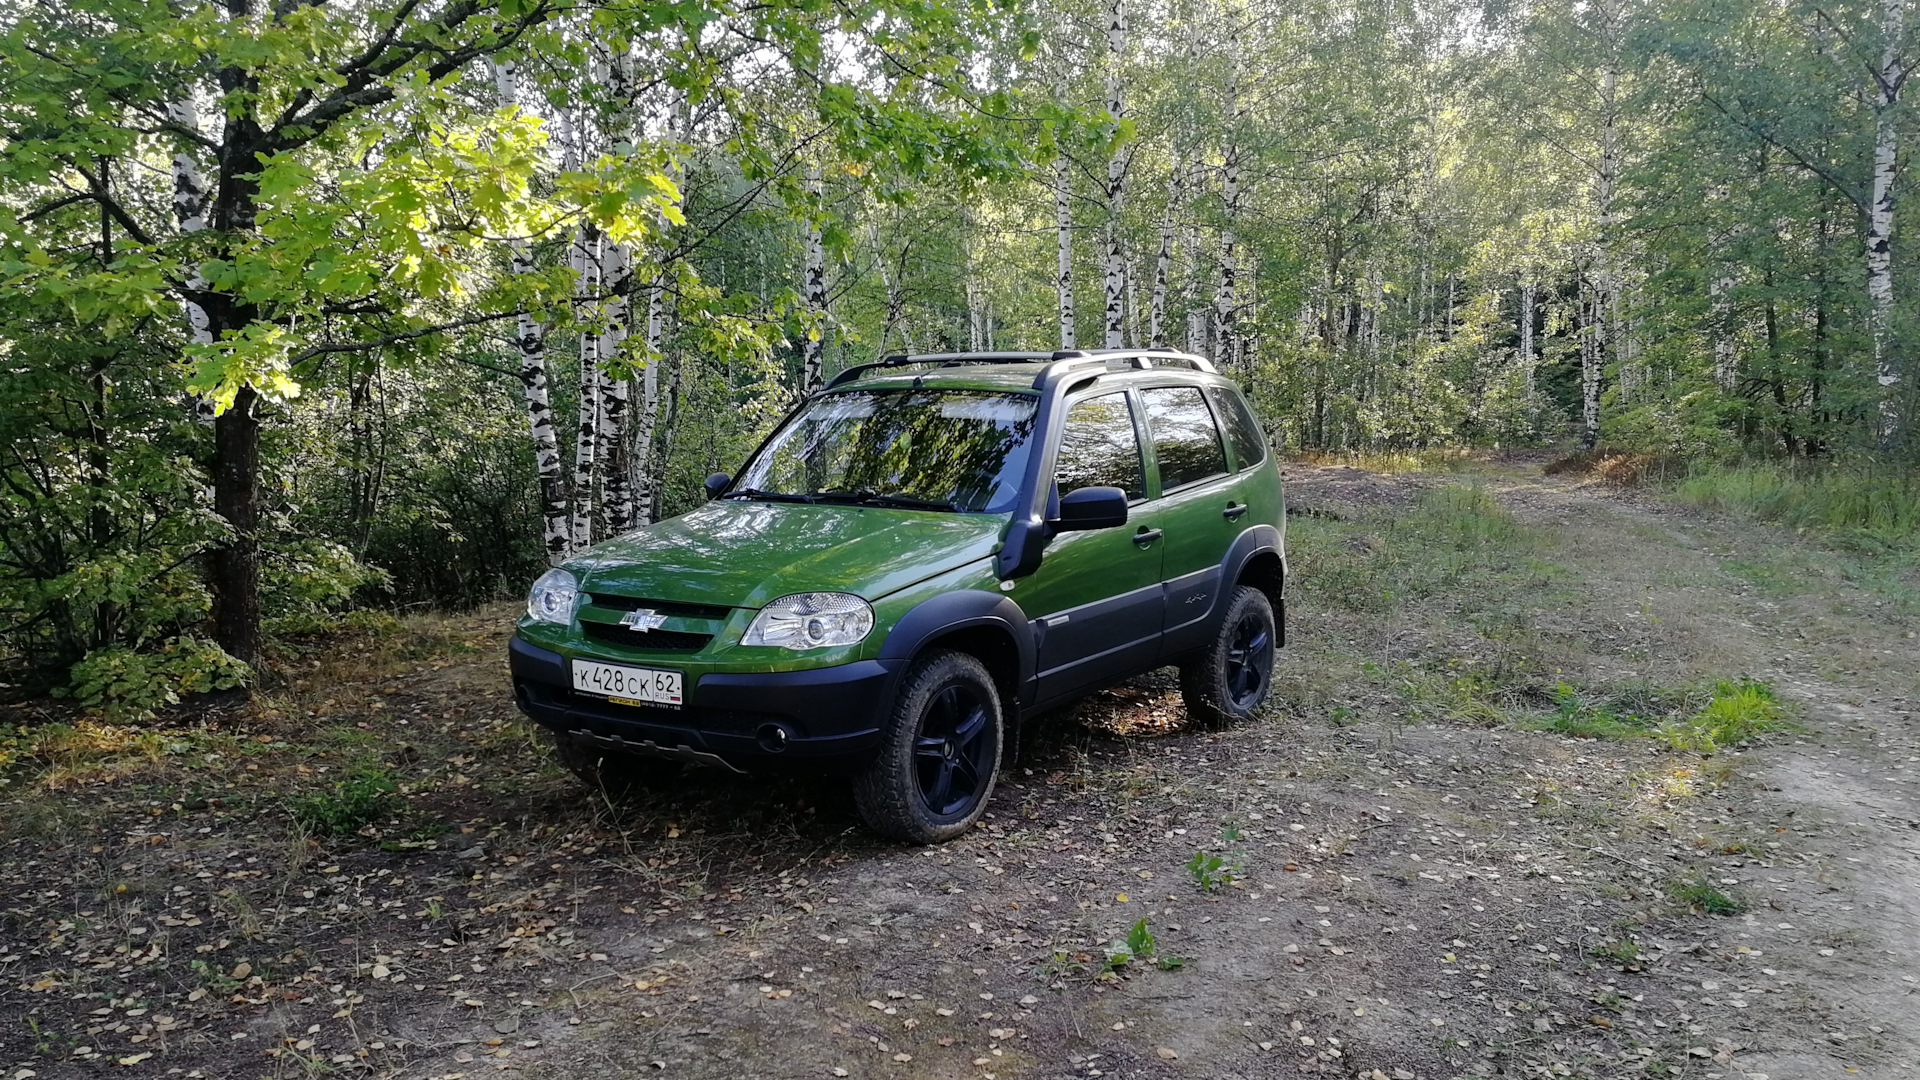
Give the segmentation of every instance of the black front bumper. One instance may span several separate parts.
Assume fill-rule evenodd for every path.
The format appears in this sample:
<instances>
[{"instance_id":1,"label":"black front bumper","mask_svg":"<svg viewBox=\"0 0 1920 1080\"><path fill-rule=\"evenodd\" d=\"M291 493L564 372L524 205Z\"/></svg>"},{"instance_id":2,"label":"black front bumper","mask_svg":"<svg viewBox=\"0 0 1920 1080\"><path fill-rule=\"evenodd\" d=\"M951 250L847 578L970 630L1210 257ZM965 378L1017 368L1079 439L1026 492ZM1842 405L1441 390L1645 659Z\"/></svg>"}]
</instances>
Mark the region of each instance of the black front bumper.
<instances>
[{"instance_id":1,"label":"black front bumper","mask_svg":"<svg viewBox=\"0 0 1920 1080\"><path fill-rule=\"evenodd\" d=\"M873 660L793 672L702 674L686 692L687 703L679 708L621 705L573 690L567 658L515 637L509 641L509 662L516 700L522 711L544 727L582 737L609 748L718 766L740 771L797 763L816 768L825 764L856 765L869 758L878 746L881 726L891 703L893 683L903 661Z\"/></svg>"}]
</instances>

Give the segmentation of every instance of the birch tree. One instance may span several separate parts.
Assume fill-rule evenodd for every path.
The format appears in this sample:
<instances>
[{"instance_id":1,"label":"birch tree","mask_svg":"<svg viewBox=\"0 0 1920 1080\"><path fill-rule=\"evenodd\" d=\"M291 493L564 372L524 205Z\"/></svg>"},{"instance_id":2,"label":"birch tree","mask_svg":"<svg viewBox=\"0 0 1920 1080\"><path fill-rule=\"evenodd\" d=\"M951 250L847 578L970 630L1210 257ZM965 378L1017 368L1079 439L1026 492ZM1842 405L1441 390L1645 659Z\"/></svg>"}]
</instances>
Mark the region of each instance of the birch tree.
<instances>
[{"instance_id":1,"label":"birch tree","mask_svg":"<svg viewBox=\"0 0 1920 1080\"><path fill-rule=\"evenodd\" d=\"M1223 367L1237 367L1239 341L1237 332L1239 256L1236 233L1240 209L1241 187L1240 101L1241 59L1236 34L1227 51L1227 80L1225 88L1223 114L1225 127L1222 172L1222 210L1218 255L1219 277L1214 299L1214 360Z\"/></svg>"},{"instance_id":2,"label":"birch tree","mask_svg":"<svg viewBox=\"0 0 1920 1080\"><path fill-rule=\"evenodd\" d=\"M1878 64L1872 70L1872 98L1875 136L1866 243L1867 288L1874 369L1880 391L1880 441L1890 449L1902 432L1899 390L1901 375L1891 343L1894 297L1892 244L1899 145L1896 114L1905 80L1912 70L1905 56L1906 0L1882 0L1879 25L1881 47Z\"/></svg>"},{"instance_id":3,"label":"birch tree","mask_svg":"<svg viewBox=\"0 0 1920 1080\"><path fill-rule=\"evenodd\" d=\"M823 211L821 170L817 158L809 161L806 180L809 212L806 223L805 258L803 270L803 287L808 316L807 330L801 346L803 356L801 394L810 394L822 386L824 379L824 351L828 320L824 246L820 217Z\"/></svg>"},{"instance_id":4,"label":"birch tree","mask_svg":"<svg viewBox=\"0 0 1920 1080\"><path fill-rule=\"evenodd\" d=\"M1118 348L1125 346L1125 310L1128 279L1120 219L1129 154L1123 79L1123 64L1126 45L1126 19L1123 0L1108 0L1105 37L1107 57L1107 109L1114 129L1113 142L1107 165L1105 196L1106 212L1105 243L1105 347Z\"/></svg>"},{"instance_id":5,"label":"birch tree","mask_svg":"<svg viewBox=\"0 0 1920 1080\"><path fill-rule=\"evenodd\" d=\"M520 360L519 370L540 492L543 545L549 566L558 566L569 553L570 528L566 487L555 420L551 407L546 352L547 327L535 311L526 310L517 314L515 341ZM498 96L503 109L517 109L520 104L518 62L511 58L495 58L492 62ZM508 240L510 272L518 278L538 272L527 238L515 237Z\"/></svg>"}]
</instances>

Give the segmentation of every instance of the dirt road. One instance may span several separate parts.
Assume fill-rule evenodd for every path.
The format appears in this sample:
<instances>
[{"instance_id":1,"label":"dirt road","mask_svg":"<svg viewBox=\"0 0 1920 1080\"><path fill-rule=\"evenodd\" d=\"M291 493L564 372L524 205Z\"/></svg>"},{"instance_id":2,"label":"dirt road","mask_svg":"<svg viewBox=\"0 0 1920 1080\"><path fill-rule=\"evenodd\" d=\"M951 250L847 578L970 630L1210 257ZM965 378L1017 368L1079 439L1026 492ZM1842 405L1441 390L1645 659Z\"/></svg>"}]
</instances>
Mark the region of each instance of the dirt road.
<instances>
[{"instance_id":1,"label":"dirt road","mask_svg":"<svg viewBox=\"0 0 1920 1080\"><path fill-rule=\"evenodd\" d=\"M1920 584L1913 567L1843 554L1782 531L1544 477L1535 465L1477 463L1457 473L1386 476L1341 468L1294 467L1290 632L1278 704L1260 724L1215 735L1188 731L1164 675L1108 693L1052 727L1010 773L982 830L944 847L910 851L870 840L835 784L697 777L647 798L591 798L550 766L506 699L499 654L505 611L413 628L417 640L326 654L258 710L182 725L159 743L13 777L0 792L0 1078L160 1074L198 1076L1129 1077L1907 1077L1920 1061L1920 648ZM1692 710L1713 682L1765 682L1788 707L1790 727L1708 754L1642 734L1585 739L1564 733ZM293 826L286 799L374 766L401 782L398 801L359 836L313 838ZM1110 958L1142 919L1154 946L1122 964Z\"/></svg>"}]
</instances>

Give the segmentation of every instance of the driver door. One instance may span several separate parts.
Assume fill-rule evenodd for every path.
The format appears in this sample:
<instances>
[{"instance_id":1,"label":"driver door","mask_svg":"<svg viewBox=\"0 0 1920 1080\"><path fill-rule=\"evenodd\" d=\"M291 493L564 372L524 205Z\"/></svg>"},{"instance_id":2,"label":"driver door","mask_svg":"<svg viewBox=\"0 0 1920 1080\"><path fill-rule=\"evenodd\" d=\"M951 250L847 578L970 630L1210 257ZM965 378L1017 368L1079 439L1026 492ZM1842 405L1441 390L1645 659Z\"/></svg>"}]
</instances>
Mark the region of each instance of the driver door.
<instances>
[{"instance_id":1,"label":"driver door","mask_svg":"<svg viewBox=\"0 0 1920 1080\"><path fill-rule=\"evenodd\" d=\"M1129 522L1121 527L1060 534L1050 541L1037 572L1019 581L1010 595L1033 622L1037 644L1038 701L1051 701L1089 690L1152 664L1158 652L1164 604L1160 578L1163 541L1146 508L1145 474L1131 396L1122 390L1085 397L1068 405L1057 455L1055 483L1058 496L1086 486L1108 485L1125 490L1132 505Z\"/></svg>"}]
</instances>

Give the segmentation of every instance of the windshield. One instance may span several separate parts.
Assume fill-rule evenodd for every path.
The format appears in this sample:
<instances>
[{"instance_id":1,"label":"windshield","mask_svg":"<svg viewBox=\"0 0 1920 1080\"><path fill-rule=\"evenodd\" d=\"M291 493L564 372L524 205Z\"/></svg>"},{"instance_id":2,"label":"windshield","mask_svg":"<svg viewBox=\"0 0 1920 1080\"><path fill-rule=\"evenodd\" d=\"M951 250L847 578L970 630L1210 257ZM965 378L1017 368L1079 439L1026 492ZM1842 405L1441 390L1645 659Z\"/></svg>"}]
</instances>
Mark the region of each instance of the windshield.
<instances>
[{"instance_id":1,"label":"windshield","mask_svg":"<svg viewBox=\"0 0 1920 1080\"><path fill-rule=\"evenodd\" d=\"M960 390L903 389L842 392L818 397L787 423L743 470L726 497L784 499L825 502L841 501L912 509L1005 512L1013 508L1035 421L1037 398L1029 395Z\"/></svg>"}]
</instances>

